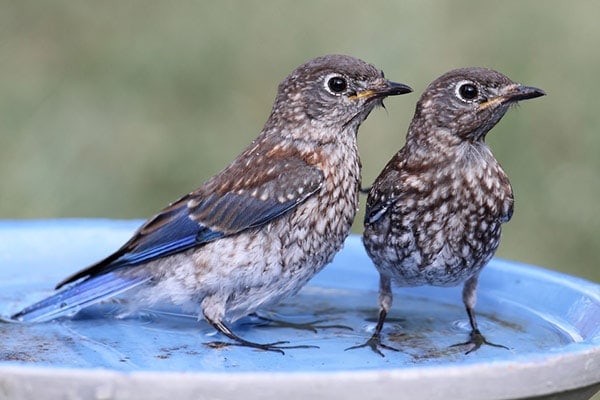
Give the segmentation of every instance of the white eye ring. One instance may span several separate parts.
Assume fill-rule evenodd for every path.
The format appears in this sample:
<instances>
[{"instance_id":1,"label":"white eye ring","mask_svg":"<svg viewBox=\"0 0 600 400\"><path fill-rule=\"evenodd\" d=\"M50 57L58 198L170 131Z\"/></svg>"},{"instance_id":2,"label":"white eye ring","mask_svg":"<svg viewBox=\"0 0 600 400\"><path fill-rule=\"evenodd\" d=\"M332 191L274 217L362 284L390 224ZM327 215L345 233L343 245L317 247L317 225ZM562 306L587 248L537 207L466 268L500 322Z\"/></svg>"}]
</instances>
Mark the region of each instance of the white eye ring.
<instances>
[{"instance_id":1,"label":"white eye ring","mask_svg":"<svg viewBox=\"0 0 600 400\"><path fill-rule=\"evenodd\" d=\"M480 90L478 85L474 82L468 80L464 80L457 83L455 87L455 95L461 100L468 103L472 103L478 99L480 95Z\"/></svg>"},{"instance_id":2,"label":"white eye ring","mask_svg":"<svg viewBox=\"0 0 600 400\"><path fill-rule=\"evenodd\" d=\"M324 86L327 91L332 95L339 96L346 92L348 88L348 79L344 76L340 74L334 73L326 76L324 80Z\"/></svg>"}]
</instances>

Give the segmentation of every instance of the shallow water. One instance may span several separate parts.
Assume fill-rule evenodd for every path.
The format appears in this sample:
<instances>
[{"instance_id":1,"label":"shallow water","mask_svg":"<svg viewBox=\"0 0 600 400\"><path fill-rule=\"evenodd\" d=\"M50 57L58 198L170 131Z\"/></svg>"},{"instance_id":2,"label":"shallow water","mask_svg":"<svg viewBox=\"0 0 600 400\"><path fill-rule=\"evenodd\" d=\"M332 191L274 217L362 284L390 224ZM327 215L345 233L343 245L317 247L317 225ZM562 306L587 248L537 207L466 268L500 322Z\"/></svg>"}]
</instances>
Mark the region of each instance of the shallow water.
<instances>
[{"instance_id":1,"label":"shallow water","mask_svg":"<svg viewBox=\"0 0 600 400\"><path fill-rule=\"evenodd\" d=\"M0 323L0 363L57 367L104 368L122 371L144 370L165 371L333 371L432 366L529 359L588 343L600 345L600 290L597 285L542 270L495 260L484 271L481 278L478 303L476 310L480 329L489 341L506 346L509 350L488 346L470 354L465 354L466 348L450 346L467 340L470 328L461 300L460 288L394 288L394 303L384 329L384 342L400 351L383 350L385 358L366 348L344 351L349 347L362 343L372 334L377 318L377 275L356 237L351 237L336 260L296 296L269 310L263 310L260 315L276 320L300 323L316 321L316 330L283 327L251 317L240 320L232 328L239 335L248 340L262 343L285 340L292 345L311 345L319 348L285 350L285 355L234 346L214 349L205 343L226 340L204 321L180 313L176 306L143 311L133 316L119 318L120 312L126 308L127 298L85 309L72 318L37 324ZM105 254L123 241L137 225L133 221L114 223L104 221L96 226L62 223L50 228L25 227L16 235L4 235L0 225L2 264L0 272L0 315L9 315L24 306L49 294L54 283L75 270L94 260L97 253ZM27 239L28 251L19 250L18 242Z\"/></svg>"}]
</instances>

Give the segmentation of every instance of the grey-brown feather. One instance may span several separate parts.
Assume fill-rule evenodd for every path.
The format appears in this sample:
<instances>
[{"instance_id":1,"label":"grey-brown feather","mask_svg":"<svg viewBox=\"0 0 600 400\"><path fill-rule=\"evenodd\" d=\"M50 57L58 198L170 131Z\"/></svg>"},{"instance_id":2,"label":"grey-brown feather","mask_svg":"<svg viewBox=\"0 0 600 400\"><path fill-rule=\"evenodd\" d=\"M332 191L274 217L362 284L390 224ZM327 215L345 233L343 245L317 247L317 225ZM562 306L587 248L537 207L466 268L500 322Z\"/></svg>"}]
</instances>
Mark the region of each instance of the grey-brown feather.
<instances>
[{"instance_id":1,"label":"grey-brown feather","mask_svg":"<svg viewBox=\"0 0 600 400\"><path fill-rule=\"evenodd\" d=\"M200 187L174 202L144 224L123 247L110 256L64 280L59 286L74 282L74 286L68 287L57 295L15 314L15 318L41 320L48 316L55 317L82 304L88 305L114 294L112 290L124 291L130 283L136 287L133 304L153 304L166 301L180 305L202 316L222 333L241 344L268 350L280 351L277 346L252 343L237 337L225 324L296 292L331 260L348 235L357 209L360 183L360 166L356 138L359 126L384 97L409 92L411 88L385 80L381 71L369 64L350 56L330 55L311 60L294 71L280 84L272 111L259 136L230 164ZM86 292L78 291L78 283L86 290L95 291L93 299L86 298ZM103 286L94 287L95 279Z\"/></svg>"},{"instance_id":2,"label":"grey-brown feather","mask_svg":"<svg viewBox=\"0 0 600 400\"><path fill-rule=\"evenodd\" d=\"M368 195L364 226L363 243L380 274L379 319L376 331L366 344L382 356L379 347L388 347L381 344L381 330L387 313L392 303L391 281L400 286L417 286L421 285L452 286L464 283L463 298L472 329L470 344L476 349L484 343L494 345L486 341L477 328L474 313L478 275L492 257L500 244L501 225L512 218L514 200L512 188L507 176L485 142L486 135L502 118L511 105L518 101L545 95L540 89L518 85L499 72L483 68L462 68L445 74L430 84L419 99L406 139L405 145L389 162L374 182Z\"/></svg>"}]
</instances>

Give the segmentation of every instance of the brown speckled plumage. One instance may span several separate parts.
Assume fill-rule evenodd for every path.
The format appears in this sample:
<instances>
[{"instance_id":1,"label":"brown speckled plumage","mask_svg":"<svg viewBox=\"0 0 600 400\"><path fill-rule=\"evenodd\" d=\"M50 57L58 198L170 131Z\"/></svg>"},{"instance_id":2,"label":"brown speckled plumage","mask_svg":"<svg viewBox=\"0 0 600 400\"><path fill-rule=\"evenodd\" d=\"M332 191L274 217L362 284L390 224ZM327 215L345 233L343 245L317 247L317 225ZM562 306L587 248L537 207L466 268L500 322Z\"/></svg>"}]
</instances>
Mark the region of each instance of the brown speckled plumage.
<instances>
[{"instance_id":1,"label":"brown speckled plumage","mask_svg":"<svg viewBox=\"0 0 600 400\"><path fill-rule=\"evenodd\" d=\"M482 68L464 68L448 72L429 85L417 103L415 114L408 131L405 146L391 159L373 184L368 196L363 240L367 251L380 273L380 313L379 322L374 335L366 344L380 354L379 347L389 347L381 344L380 335L386 315L392 303L391 283L401 286L417 286L422 285L453 286L464 283L463 298L470 319L472 330L471 339L468 343L473 351L483 344L489 344L478 330L473 310L479 273L493 256L500 242L501 225L511 219L513 211L513 193L508 177L494 157L484 140L487 133L503 116L510 106L520 100L537 97L545 94L541 90L516 84L498 72Z\"/></svg>"},{"instance_id":2,"label":"brown speckled plumage","mask_svg":"<svg viewBox=\"0 0 600 400\"><path fill-rule=\"evenodd\" d=\"M369 64L349 56L331 55L314 59L297 68L280 85L271 114L259 136L228 166L197 189L171 204L143 225L123 247L105 259L69 277L57 286L75 283L50 298L33 305L14 315L14 320L39 321L59 316L135 287L135 303L146 304L168 301L192 310L237 344L282 353L279 343L261 344L249 342L235 335L227 324L295 293L333 258L348 234L356 212L360 182L360 165L356 140L358 128L373 109L386 97L411 92L409 87L386 80L381 71Z\"/></svg>"}]
</instances>

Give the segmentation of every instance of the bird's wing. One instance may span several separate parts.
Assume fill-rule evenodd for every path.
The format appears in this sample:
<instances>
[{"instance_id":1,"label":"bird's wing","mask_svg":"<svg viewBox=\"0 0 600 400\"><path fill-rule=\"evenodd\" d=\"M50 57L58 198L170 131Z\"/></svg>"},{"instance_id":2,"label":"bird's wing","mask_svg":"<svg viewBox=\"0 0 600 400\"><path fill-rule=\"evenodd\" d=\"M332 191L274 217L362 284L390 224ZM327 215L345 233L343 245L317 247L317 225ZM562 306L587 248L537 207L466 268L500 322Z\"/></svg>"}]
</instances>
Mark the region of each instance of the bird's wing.
<instances>
[{"instance_id":1,"label":"bird's wing","mask_svg":"<svg viewBox=\"0 0 600 400\"><path fill-rule=\"evenodd\" d=\"M394 206L396 202L400 199L400 196L391 196L384 199L382 198L382 194L372 190L369 196L369 200L367 203L366 209L364 217L364 224L365 226L374 224L381 220ZM376 200L379 198L381 200Z\"/></svg>"},{"instance_id":2,"label":"bird's wing","mask_svg":"<svg viewBox=\"0 0 600 400\"><path fill-rule=\"evenodd\" d=\"M285 160L269 159L259 159L255 162L242 165L233 165L209 181L199 189L183 197L167 207L141 227L125 245L105 259L69 277L57 285L57 288L81 278L95 276L126 267L140 264L210 242L219 238L236 234L247 229L264 225L302 203L320 188L324 179L322 171L299 157L287 156Z\"/></svg>"},{"instance_id":3,"label":"bird's wing","mask_svg":"<svg viewBox=\"0 0 600 400\"><path fill-rule=\"evenodd\" d=\"M143 225L124 246L105 259L69 277L57 285L57 290L68 283L77 282L73 285L14 314L11 318L26 322L44 321L73 313L82 308L119 294L148 282L152 277L144 274L123 274L116 271L163 257L265 224L292 209L307 199L321 187L324 177L323 172L297 155L280 152L264 157L258 153L253 157L247 154L195 191L173 203Z\"/></svg>"},{"instance_id":4,"label":"bird's wing","mask_svg":"<svg viewBox=\"0 0 600 400\"><path fill-rule=\"evenodd\" d=\"M389 162L373 184L369 192L366 205L366 209L364 219L364 225L371 225L376 223L406 194L403 189L402 174L401 170L402 164L397 161L398 155Z\"/></svg>"}]
</instances>

